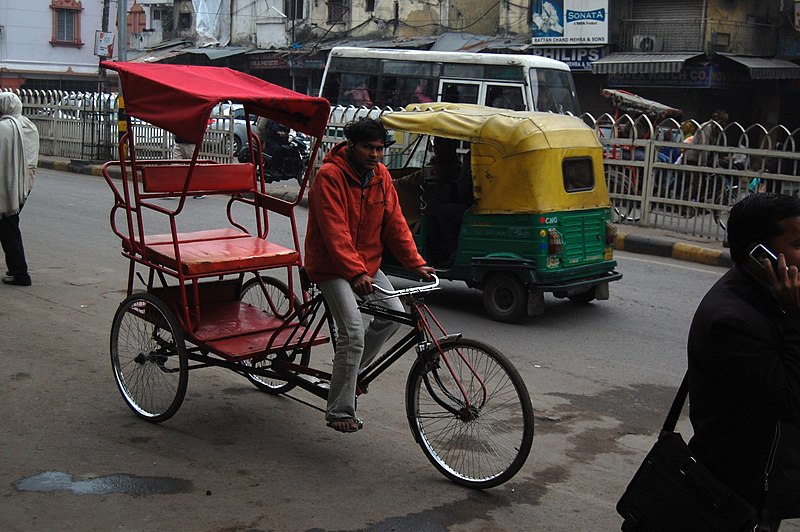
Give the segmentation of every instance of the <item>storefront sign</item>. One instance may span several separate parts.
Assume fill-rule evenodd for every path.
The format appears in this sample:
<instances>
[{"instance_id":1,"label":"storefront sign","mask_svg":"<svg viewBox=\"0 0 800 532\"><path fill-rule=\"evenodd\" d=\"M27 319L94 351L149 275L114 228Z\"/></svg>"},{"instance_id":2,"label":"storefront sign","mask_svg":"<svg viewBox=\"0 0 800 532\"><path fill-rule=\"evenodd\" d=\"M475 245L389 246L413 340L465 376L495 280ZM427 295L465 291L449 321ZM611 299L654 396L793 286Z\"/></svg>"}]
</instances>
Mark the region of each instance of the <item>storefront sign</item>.
<instances>
[{"instance_id":1,"label":"storefront sign","mask_svg":"<svg viewBox=\"0 0 800 532\"><path fill-rule=\"evenodd\" d=\"M740 72L721 67L720 65L710 64L706 65L685 65L679 73L669 73L609 74L607 79L608 87L655 87L670 88L674 87L687 88L706 88L737 89L752 88L758 85L749 78L747 72Z\"/></svg>"},{"instance_id":2,"label":"storefront sign","mask_svg":"<svg viewBox=\"0 0 800 532\"><path fill-rule=\"evenodd\" d=\"M608 43L608 0L533 0L532 5L532 44L549 44L570 45L581 44L598 45Z\"/></svg>"},{"instance_id":3,"label":"storefront sign","mask_svg":"<svg viewBox=\"0 0 800 532\"><path fill-rule=\"evenodd\" d=\"M95 39L94 54L101 57L113 57L113 50L115 39L115 33L107 32L96 30L95 35Z\"/></svg>"},{"instance_id":4,"label":"storefront sign","mask_svg":"<svg viewBox=\"0 0 800 532\"><path fill-rule=\"evenodd\" d=\"M249 59L248 64L249 68L254 69L284 69L288 68L288 60L281 58L272 58L268 59L264 58L265 59Z\"/></svg>"},{"instance_id":5,"label":"storefront sign","mask_svg":"<svg viewBox=\"0 0 800 532\"><path fill-rule=\"evenodd\" d=\"M291 68L298 69L318 69L322 70L325 66L325 61L317 59L291 59L288 63Z\"/></svg>"},{"instance_id":6,"label":"storefront sign","mask_svg":"<svg viewBox=\"0 0 800 532\"><path fill-rule=\"evenodd\" d=\"M532 48L530 54L549 58L564 62L569 66L572 71L591 71L591 63L602 58L602 48Z\"/></svg>"}]
</instances>

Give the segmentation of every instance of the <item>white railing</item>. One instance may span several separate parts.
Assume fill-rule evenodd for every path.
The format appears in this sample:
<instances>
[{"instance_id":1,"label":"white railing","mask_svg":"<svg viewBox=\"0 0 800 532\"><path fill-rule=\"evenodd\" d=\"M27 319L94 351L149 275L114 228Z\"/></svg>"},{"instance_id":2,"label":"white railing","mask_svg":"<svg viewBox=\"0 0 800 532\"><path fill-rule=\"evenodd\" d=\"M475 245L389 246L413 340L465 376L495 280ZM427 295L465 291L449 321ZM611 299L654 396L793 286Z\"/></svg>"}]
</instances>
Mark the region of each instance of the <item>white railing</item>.
<instances>
[{"instance_id":1,"label":"white railing","mask_svg":"<svg viewBox=\"0 0 800 532\"><path fill-rule=\"evenodd\" d=\"M723 127L715 123L705 126L714 130L714 143L697 147L685 143L681 124L671 119L654 125L645 115L640 117L583 114L580 118L596 131L604 147L606 179L617 223L665 228L715 240L724 240L727 217L731 205L746 194L765 190L800 195L800 130L790 130L780 125L769 128L756 124L746 127L734 122ZM97 161L116 159L118 132L118 98L117 94L71 93L60 91L22 91L17 91L23 103L23 111L39 128L42 155ZM234 121L227 116L213 116L206 133L200 157L226 162L234 162ZM134 120L133 128L138 157L150 159L171 157L173 141L171 134L153 125ZM378 118L393 109L334 107L315 164L319 165L326 152L343 139L343 126L350 120L367 116ZM384 160L389 167L402 166L412 156L412 165L425 152L425 146L417 146L418 136L397 134L395 144L385 152ZM686 163L688 151L697 151L699 163ZM690 120L691 127L698 128L700 124Z\"/></svg>"},{"instance_id":2,"label":"white railing","mask_svg":"<svg viewBox=\"0 0 800 532\"><path fill-rule=\"evenodd\" d=\"M37 125L40 136L40 154L71 159L105 161L117 158L119 99L118 94L79 93L60 91L39 91L22 90L16 91L23 103L23 113ZM223 115L212 115L212 122L206 131L200 156L222 162L234 162L234 121ZM171 157L173 139L170 133L151 124L133 118L132 125L138 157L148 159Z\"/></svg>"},{"instance_id":3,"label":"white railing","mask_svg":"<svg viewBox=\"0 0 800 532\"><path fill-rule=\"evenodd\" d=\"M744 196L757 191L770 191L797 195L800 191L800 130L791 131L780 125L768 129L758 124L746 128L737 122L722 126L714 122L708 123L710 142L706 146L685 143L684 132L702 127L697 122L679 123L672 119L653 125L646 116L636 118L626 115L614 119L610 114L596 118L585 114L582 119L597 131L604 148L606 177L617 223L638 225L669 229L713 240L724 240L730 207Z\"/></svg>"}]
</instances>

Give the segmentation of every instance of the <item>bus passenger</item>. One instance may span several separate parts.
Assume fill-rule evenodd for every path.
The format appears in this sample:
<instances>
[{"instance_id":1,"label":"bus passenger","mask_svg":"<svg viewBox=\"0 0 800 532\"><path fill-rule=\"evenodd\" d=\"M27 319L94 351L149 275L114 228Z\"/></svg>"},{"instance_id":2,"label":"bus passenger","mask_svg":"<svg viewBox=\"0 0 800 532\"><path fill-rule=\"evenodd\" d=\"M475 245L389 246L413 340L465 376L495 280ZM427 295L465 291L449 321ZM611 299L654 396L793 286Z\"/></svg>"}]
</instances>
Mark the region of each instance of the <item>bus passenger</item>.
<instances>
[{"instance_id":1,"label":"bus passenger","mask_svg":"<svg viewBox=\"0 0 800 532\"><path fill-rule=\"evenodd\" d=\"M387 142L387 132L379 121L367 118L349 122L344 128L346 141L338 144L327 154L310 187L308 199L309 210L307 234L305 245L306 269L309 279L317 285L325 297L336 325L337 339L326 411L326 425L340 432L355 432L363 426L356 416L355 401L359 371L372 361L382 346L399 326L396 322L373 317L365 331L358 305L361 300L372 300L375 304L400 312L405 309L397 298L376 298L373 294L373 283L391 291L392 285L379 268L385 245L405 268L428 280L434 271L419 254L401 209L388 169L380 162Z\"/></svg>"},{"instance_id":2,"label":"bus passenger","mask_svg":"<svg viewBox=\"0 0 800 532\"><path fill-rule=\"evenodd\" d=\"M354 87L349 90L345 91L344 95L348 97L352 100L354 106L359 107L373 107L373 102L371 98L364 82L358 82Z\"/></svg>"}]
</instances>

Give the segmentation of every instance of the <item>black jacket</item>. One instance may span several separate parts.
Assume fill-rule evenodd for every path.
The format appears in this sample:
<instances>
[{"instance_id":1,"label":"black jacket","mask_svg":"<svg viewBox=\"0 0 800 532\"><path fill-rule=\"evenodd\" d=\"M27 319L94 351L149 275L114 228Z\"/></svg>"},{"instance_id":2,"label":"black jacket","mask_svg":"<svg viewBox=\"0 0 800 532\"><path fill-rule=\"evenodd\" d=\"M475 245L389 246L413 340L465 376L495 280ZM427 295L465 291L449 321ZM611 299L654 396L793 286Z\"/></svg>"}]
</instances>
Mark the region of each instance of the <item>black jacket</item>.
<instances>
[{"instance_id":1,"label":"black jacket","mask_svg":"<svg viewBox=\"0 0 800 532\"><path fill-rule=\"evenodd\" d=\"M782 312L766 287L739 266L735 266L714 285L703 299L694 317L689 335L688 351L690 419L695 433L689 444L699 459L723 481L758 508L762 508L762 516L767 519L800 518L800 311Z\"/></svg>"}]
</instances>

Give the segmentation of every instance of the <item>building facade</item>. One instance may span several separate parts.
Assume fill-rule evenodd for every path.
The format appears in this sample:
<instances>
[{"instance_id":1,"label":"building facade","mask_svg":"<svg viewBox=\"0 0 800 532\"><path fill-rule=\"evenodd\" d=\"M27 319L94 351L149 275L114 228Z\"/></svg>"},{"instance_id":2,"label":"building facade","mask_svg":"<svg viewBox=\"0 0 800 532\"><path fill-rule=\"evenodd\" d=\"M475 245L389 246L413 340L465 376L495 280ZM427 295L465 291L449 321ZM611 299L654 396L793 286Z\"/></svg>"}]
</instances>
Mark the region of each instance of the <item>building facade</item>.
<instances>
[{"instance_id":1,"label":"building facade","mask_svg":"<svg viewBox=\"0 0 800 532\"><path fill-rule=\"evenodd\" d=\"M19 88L77 90L98 90L99 58L94 54L95 30L100 30L103 6L101 2L82 0L50 0L46 2L24 2L16 0L0 0L0 88Z\"/></svg>"},{"instance_id":2,"label":"building facade","mask_svg":"<svg viewBox=\"0 0 800 532\"><path fill-rule=\"evenodd\" d=\"M571 66L583 109L596 116L614 110L601 94L603 87L626 90L683 110L686 118L705 120L717 106L728 109L732 121L800 126L800 108L792 104L800 89L800 38L800 2L767 0L534 0L486 2L479 0L126 0L127 4L124 55L127 60L227 66L309 94L317 94L327 54L333 46L340 45L534 54L562 60ZM105 28L116 33L116 3L109 0L47 0L47 4L0 0L0 87L88 90L97 85L99 58L94 49L95 32ZM118 59L120 43L118 38L111 56Z\"/></svg>"}]
</instances>

